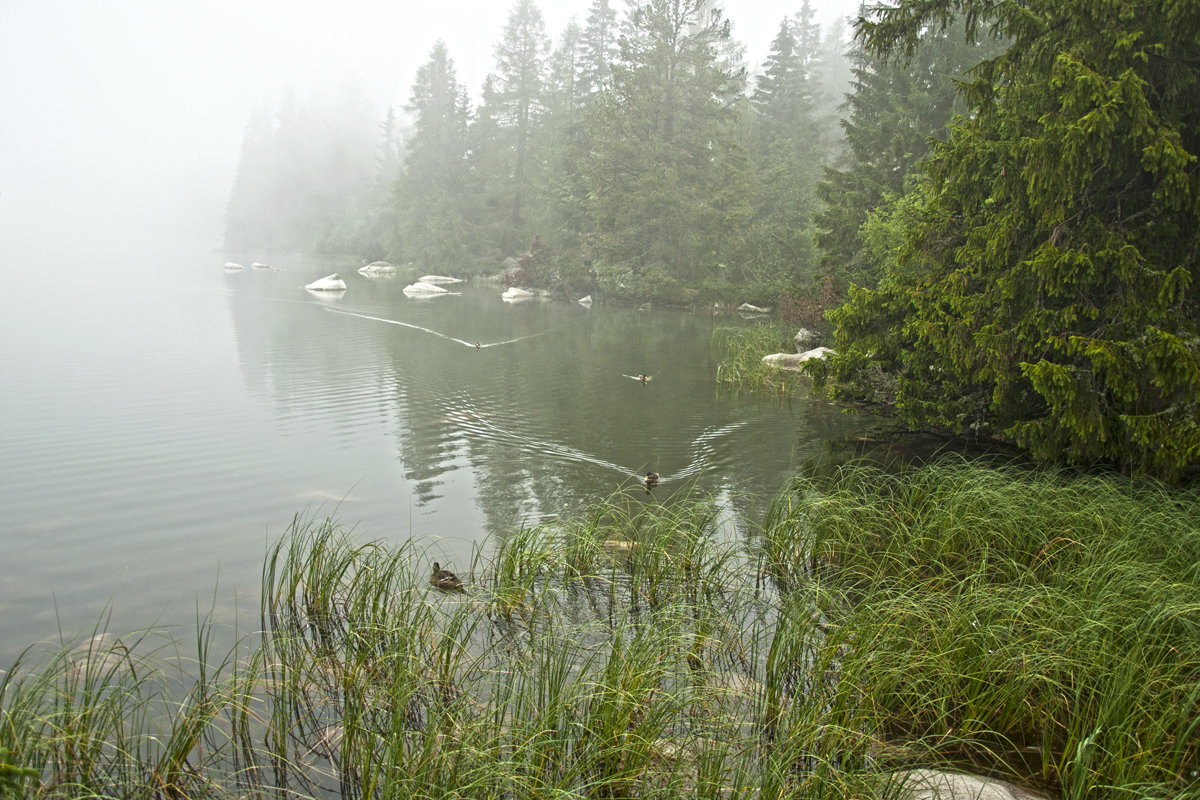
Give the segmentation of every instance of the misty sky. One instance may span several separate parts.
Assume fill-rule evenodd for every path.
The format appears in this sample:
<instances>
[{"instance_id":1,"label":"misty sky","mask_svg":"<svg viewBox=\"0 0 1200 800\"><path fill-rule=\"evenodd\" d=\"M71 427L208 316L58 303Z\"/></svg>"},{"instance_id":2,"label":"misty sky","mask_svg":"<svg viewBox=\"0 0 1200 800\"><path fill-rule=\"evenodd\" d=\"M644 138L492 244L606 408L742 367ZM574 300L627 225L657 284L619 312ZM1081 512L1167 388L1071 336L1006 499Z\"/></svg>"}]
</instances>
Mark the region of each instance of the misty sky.
<instances>
[{"instance_id":1,"label":"misty sky","mask_svg":"<svg viewBox=\"0 0 1200 800\"><path fill-rule=\"evenodd\" d=\"M252 109L290 83L299 94L355 76L380 108L405 105L416 70L438 37L445 39L462 83L476 97L512 5L501 0L201 0L0 0L0 260L14 238L59 237L74 230L81 236L136 224L163 228L188 220L186 234L215 243L219 239L220 217L230 187L243 128ZM781 19L799 10L798 0L730 0L724 4L736 37L747 46L747 66L755 69L764 58ZM555 41L572 15L582 24L591 0L547 0L539 2L550 38ZM858 0L812 0L823 27L854 12Z\"/></svg>"}]
</instances>

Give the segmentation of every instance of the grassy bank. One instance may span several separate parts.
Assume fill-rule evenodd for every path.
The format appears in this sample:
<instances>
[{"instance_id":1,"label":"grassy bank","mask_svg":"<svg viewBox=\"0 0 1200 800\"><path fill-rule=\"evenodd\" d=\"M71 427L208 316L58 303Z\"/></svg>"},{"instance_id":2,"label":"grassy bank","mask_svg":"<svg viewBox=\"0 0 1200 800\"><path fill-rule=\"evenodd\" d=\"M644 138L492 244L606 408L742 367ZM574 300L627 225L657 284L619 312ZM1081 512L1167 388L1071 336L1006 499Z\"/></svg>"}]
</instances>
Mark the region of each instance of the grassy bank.
<instances>
[{"instance_id":1,"label":"grassy bank","mask_svg":"<svg viewBox=\"0 0 1200 800\"><path fill-rule=\"evenodd\" d=\"M796 797L899 796L895 772L916 765L962 768L1023 781L1069 798L1182 796L1200 787L1200 505L1194 495L1106 480L1000 470L960 462L891 475L857 464L816 480L798 480L776 496L756 536L732 529L722 509L703 499L662 507L615 498L567 521L514 532L457 569L467 591L443 594L429 585L430 560L412 544L362 543L328 520L299 523L266 556L260 632L214 660L208 625L186 649L153 637L94 637L30 668L17 663L0 682L0 755L36 776L11 778L13 796L227 797L286 796L398 797Z\"/></svg>"}]
</instances>

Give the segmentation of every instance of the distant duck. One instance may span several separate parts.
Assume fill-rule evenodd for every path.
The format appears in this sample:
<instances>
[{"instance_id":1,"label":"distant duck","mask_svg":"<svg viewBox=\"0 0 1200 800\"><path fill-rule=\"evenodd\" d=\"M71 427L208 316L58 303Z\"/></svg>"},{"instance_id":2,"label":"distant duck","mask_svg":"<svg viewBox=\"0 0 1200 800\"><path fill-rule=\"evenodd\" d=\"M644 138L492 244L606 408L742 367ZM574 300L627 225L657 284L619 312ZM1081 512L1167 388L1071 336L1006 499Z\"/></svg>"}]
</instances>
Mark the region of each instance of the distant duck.
<instances>
[{"instance_id":1,"label":"distant duck","mask_svg":"<svg viewBox=\"0 0 1200 800\"><path fill-rule=\"evenodd\" d=\"M660 480L660 475L656 472L648 472L644 478L644 482L647 489L657 485Z\"/></svg>"},{"instance_id":2,"label":"distant duck","mask_svg":"<svg viewBox=\"0 0 1200 800\"><path fill-rule=\"evenodd\" d=\"M649 378L646 374L642 373L637 376L640 381L644 384L646 383Z\"/></svg>"},{"instance_id":3,"label":"distant duck","mask_svg":"<svg viewBox=\"0 0 1200 800\"><path fill-rule=\"evenodd\" d=\"M465 591L461 580L453 572L441 568L439 562L433 562L432 569L431 584L438 589L445 591Z\"/></svg>"}]
</instances>

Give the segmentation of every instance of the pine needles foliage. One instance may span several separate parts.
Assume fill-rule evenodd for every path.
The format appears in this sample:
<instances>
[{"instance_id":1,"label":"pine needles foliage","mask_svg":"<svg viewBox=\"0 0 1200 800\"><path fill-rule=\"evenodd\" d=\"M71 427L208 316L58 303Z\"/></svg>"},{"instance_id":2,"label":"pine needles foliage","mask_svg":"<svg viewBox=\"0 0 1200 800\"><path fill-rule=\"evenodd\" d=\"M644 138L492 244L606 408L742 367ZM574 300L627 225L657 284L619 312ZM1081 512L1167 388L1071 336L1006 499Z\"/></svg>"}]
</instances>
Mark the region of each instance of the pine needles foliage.
<instances>
[{"instance_id":1,"label":"pine needles foliage","mask_svg":"<svg viewBox=\"0 0 1200 800\"><path fill-rule=\"evenodd\" d=\"M1003 53L980 63L961 87L970 112L952 124L949 141L936 145L925 166L929 179L905 202L920 210L900 254L877 286L859 287L833 316L841 359L820 375L845 397L872 367L896 375L898 388L887 404L910 425L1017 442L1043 463L1118 464L1124 469L1174 479L1200 467L1200 108L1200 17L1182 11L1186 3L1145 4L1126 0L1034 0L1020 4L903 0L858 23L866 48L882 56L905 58L927 27L944 28L961 17L968 33L985 27L1011 43Z\"/></svg>"}]
</instances>

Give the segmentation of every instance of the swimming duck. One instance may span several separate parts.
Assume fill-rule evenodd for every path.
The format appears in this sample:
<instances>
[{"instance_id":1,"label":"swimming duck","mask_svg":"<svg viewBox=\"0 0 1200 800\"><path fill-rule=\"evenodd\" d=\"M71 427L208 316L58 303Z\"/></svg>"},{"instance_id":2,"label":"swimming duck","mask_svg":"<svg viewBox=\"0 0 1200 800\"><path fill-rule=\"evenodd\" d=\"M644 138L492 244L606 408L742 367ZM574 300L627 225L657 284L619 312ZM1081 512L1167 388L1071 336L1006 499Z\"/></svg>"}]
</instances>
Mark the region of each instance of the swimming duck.
<instances>
[{"instance_id":1,"label":"swimming duck","mask_svg":"<svg viewBox=\"0 0 1200 800\"><path fill-rule=\"evenodd\" d=\"M645 475L644 482L648 489L658 484L660 480L660 475L655 472L650 472Z\"/></svg>"},{"instance_id":2,"label":"swimming duck","mask_svg":"<svg viewBox=\"0 0 1200 800\"><path fill-rule=\"evenodd\" d=\"M638 380L644 384L646 383L648 379L647 375L643 373L638 375Z\"/></svg>"},{"instance_id":3,"label":"swimming duck","mask_svg":"<svg viewBox=\"0 0 1200 800\"><path fill-rule=\"evenodd\" d=\"M439 562L433 562L432 569L431 584L437 588L446 591L465 591L461 580L453 572L441 568Z\"/></svg>"}]
</instances>

